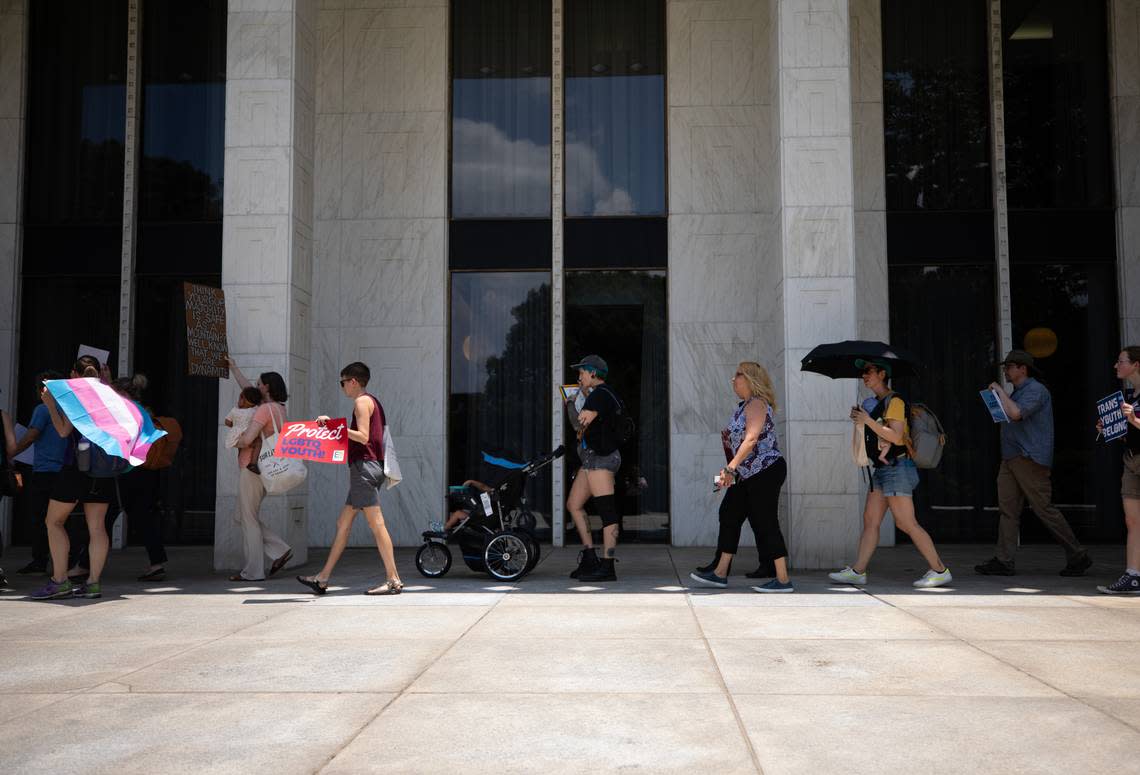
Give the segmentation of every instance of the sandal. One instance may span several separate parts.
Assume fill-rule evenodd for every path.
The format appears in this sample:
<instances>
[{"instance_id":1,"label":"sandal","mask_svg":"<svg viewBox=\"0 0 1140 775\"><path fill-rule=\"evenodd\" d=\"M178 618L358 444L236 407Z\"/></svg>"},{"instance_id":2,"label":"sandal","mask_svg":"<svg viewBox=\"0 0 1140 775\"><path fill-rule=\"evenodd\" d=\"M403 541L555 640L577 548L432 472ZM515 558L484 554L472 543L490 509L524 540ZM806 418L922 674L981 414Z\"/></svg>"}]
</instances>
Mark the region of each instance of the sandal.
<instances>
[{"instance_id":1,"label":"sandal","mask_svg":"<svg viewBox=\"0 0 1140 775\"><path fill-rule=\"evenodd\" d=\"M293 556L292 550L288 549L284 554L273 562L267 575L267 578L273 576L283 568Z\"/></svg>"},{"instance_id":2,"label":"sandal","mask_svg":"<svg viewBox=\"0 0 1140 775\"><path fill-rule=\"evenodd\" d=\"M297 581L308 587L317 595L323 595L327 593L328 587L327 581L323 582L319 580L316 576L311 576L307 577L298 575L296 577Z\"/></svg>"},{"instance_id":3,"label":"sandal","mask_svg":"<svg viewBox=\"0 0 1140 775\"><path fill-rule=\"evenodd\" d=\"M390 579L380 585L368 590L363 594L371 596L397 595L402 592L404 585L400 579Z\"/></svg>"},{"instance_id":4,"label":"sandal","mask_svg":"<svg viewBox=\"0 0 1140 775\"><path fill-rule=\"evenodd\" d=\"M228 580L232 582L245 582L254 583L264 581L264 579L248 579L244 577L239 573L230 576Z\"/></svg>"}]
</instances>

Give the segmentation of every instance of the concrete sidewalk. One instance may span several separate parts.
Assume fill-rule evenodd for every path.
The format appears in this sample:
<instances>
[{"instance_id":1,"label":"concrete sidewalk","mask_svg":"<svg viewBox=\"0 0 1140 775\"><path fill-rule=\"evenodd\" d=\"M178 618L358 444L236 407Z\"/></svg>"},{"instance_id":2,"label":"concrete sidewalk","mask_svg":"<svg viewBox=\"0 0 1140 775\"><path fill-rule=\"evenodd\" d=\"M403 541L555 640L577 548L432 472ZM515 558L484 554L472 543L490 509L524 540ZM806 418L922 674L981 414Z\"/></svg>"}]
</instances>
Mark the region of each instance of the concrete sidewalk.
<instances>
[{"instance_id":1,"label":"concrete sidewalk","mask_svg":"<svg viewBox=\"0 0 1140 775\"><path fill-rule=\"evenodd\" d=\"M349 551L329 595L315 599L292 576L319 567L317 560L262 584L239 586L207 573L209 549L175 549L168 582L147 585L128 580L144 559L137 549L113 553L101 601L32 602L23 597L41 578L12 577L20 588L0 593L0 772L437 773L675 772L744 773L1140 773L1140 599L1106 598L1093 589L1118 575L1121 547L1094 547L1098 563L1086 579L1061 579L1062 552L1054 547L1025 548L1015 578L978 578L971 566L989 556L986 547L942 547L957 578L954 589L915 591L909 585L924 569L912 547L879 550L866 590L830 585L822 572L798 573L795 595L759 596L738 576L727 591L691 590L687 573L712 551L631 546L620 551L619 583L587 587L567 579L576 551L549 550L534 574L514 585L499 584L456 567L442 580L425 583L414 570L411 550L399 552L407 588L398 598L368 598L359 593L382 577L374 551ZM4 558L15 568L18 548Z\"/></svg>"}]
</instances>

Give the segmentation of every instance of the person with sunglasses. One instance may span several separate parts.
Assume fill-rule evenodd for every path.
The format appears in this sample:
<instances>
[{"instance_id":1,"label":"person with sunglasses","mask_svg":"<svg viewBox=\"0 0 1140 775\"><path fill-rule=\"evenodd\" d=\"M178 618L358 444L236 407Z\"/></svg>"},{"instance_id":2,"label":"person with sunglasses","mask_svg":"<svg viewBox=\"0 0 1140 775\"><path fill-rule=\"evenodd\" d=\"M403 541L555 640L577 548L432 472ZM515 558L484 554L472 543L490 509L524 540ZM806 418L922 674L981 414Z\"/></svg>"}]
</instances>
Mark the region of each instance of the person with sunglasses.
<instances>
[{"instance_id":1,"label":"person with sunglasses","mask_svg":"<svg viewBox=\"0 0 1140 775\"><path fill-rule=\"evenodd\" d=\"M875 395L869 411L866 407L851 407L850 420L862 426L867 454L873 465L872 481L866 497L862 529L855 563L829 575L833 582L862 586L867 583L867 567L879 543L880 527L889 507L897 528L906 533L929 566L929 570L912 585L917 588L931 588L944 586L952 581L952 574L940 558L930 535L917 521L912 494L919 482L918 469L909 457L907 443L909 430L905 400L890 388L891 364L883 360L856 360L856 367L862 370L862 384ZM891 448L880 453L880 440L888 442Z\"/></svg>"}]
</instances>

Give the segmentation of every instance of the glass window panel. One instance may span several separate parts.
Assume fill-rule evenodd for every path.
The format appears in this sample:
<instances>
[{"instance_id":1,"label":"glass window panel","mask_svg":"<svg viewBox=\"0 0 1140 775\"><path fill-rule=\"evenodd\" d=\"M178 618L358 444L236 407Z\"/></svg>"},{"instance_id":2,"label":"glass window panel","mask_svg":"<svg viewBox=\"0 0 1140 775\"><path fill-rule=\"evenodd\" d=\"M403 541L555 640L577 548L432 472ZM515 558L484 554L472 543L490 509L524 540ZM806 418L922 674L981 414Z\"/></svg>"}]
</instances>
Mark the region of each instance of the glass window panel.
<instances>
[{"instance_id":1,"label":"glass window panel","mask_svg":"<svg viewBox=\"0 0 1140 775\"><path fill-rule=\"evenodd\" d=\"M551 53L551 5L549 0L456 0L452 4L452 218L527 217L549 217L551 210L550 169L551 112L550 77Z\"/></svg>"},{"instance_id":2,"label":"glass window panel","mask_svg":"<svg viewBox=\"0 0 1140 775\"><path fill-rule=\"evenodd\" d=\"M1054 208L1111 207L1113 203L1110 146L1106 4L1100 0L1003 0L1002 6L1008 196L1010 208Z\"/></svg>"},{"instance_id":3,"label":"glass window panel","mask_svg":"<svg viewBox=\"0 0 1140 775\"><path fill-rule=\"evenodd\" d=\"M663 385L668 385L666 306L666 275L664 271L575 271L566 273L565 296L565 364L591 353L603 356L610 368L607 382L621 398L637 425L636 437L621 448L622 462L615 483L623 541L669 542L669 420ZM576 472L581 462L576 453L566 455L567 474ZM600 532L600 518L590 511L591 528ZM575 439L567 421L568 447ZM567 371L567 382L574 382L577 374Z\"/></svg>"},{"instance_id":4,"label":"glass window panel","mask_svg":"<svg viewBox=\"0 0 1140 775\"><path fill-rule=\"evenodd\" d=\"M127 3L123 0L65 0L29 4L29 89L24 223L31 225L67 225L121 223L124 159Z\"/></svg>"},{"instance_id":5,"label":"glass window panel","mask_svg":"<svg viewBox=\"0 0 1140 775\"><path fill-rule=\"evenodd\" d=\"M221 221L224 138L226 2L220 0L197 3L163 3L148 5L142 23L142 157L139 178L139 219L143 222ZM217 266L198 271L220 271L220 245Z\"/></svg>"},{"instance_id":6,"label":"glass window panel","mask_svg":"<svg viewBox=\"0 0 1140 775\"><path fill-rule=\"evenodd\" d=\"M549 272L456 272L451 274L451 301L448 481L454 485L482 475L482 452L493 452L521 462L550 451L551 296ZM528 505L537 518L540 537L550 539L551 476L549 467L527 483L526 496Z\"/></svg>"},{"instance_id":7,"label":"glass window panel","mask_svg":"<svg viewBox=\"0 0 1140 775\"><path fill-rule=\"evenodd\" d=\"M923 472L921 483L915 492L916 510L923 525L938 542L990 542L996 538L996 512L985 510L997 505L995 479L1000 458L997 432L978 395L978 390L995 379L997 362L994 307L994 270L992 265L911 265L892 267L889 277L891 342L912 351L924 361L922 377L896 380L896 387L911 401L928 404L938 415L950 438L939 468ZM899 540L906 540L905 534L898 532Z\"/></svg>"},{"instance_id":8,"label":"glass window panel","mask_svg":"<svg viewBox=\"0 0 1140 775\"><path fill-rule=\"evenodd\" d=\"M1119 351L1115 273L1112 263L1021 263L1010 267L1014 345L1033 353L1052 396L1055 434L1052 501L1060 506L1082 541L1113 541L1121 539L1120 452L1095 441L1095 401L1120 388L1112 370ZM1022 519L1022 541L1053 542L1036 519Z\"/></svg>"},{"instance_id":9,"label":"glass window panel","mask_svg":"<svg viewBox=\"0 0 1140 775\"><path fill-rule=\"evenodd\" d=\"M976 0L884 0L882 5L886 179L888 210L977 210L992 208L990 191L987 5Z\"/></svg>"},{"instance_id":10,"label":"glass window panel","mask_svg":"<svg viewBox=\"0 0 1140 775\"><path fill-rule=\"evenodd\" d=\"M565 211L567 216L656 215L666 213L665 150L664 4L659 0L568 0L566 5L565 128Z\"/></svg>"}]
</instances>

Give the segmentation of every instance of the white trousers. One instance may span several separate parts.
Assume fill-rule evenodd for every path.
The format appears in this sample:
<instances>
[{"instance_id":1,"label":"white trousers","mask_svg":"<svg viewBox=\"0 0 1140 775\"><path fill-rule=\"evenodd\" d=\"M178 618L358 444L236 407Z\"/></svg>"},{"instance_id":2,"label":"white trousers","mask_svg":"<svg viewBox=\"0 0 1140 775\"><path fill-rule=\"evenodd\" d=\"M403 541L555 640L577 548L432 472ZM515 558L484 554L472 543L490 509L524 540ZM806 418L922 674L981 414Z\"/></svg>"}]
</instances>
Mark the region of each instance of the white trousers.
<instances>
[{"instance_id":1,"label":"white trousers","mask_svg":"<svg viewBox=\"0 0 1140 775\"><path fill-rule=\"evenodd\" d=\"M265 555L275 561L291 549L282 538L269 529L259 515L260 505L266 493L259 476L244 468L240 468L239 475L238 515L243 538L245 563L240 575L250 580L259 580L265 577Z\"/></svg>"}]
</instances>

